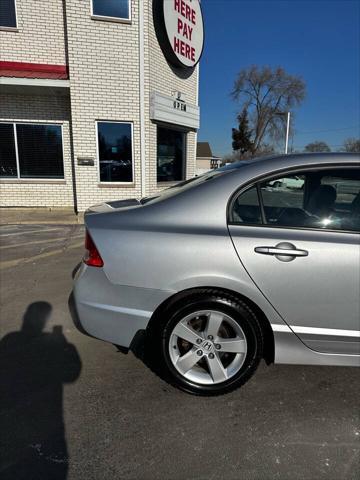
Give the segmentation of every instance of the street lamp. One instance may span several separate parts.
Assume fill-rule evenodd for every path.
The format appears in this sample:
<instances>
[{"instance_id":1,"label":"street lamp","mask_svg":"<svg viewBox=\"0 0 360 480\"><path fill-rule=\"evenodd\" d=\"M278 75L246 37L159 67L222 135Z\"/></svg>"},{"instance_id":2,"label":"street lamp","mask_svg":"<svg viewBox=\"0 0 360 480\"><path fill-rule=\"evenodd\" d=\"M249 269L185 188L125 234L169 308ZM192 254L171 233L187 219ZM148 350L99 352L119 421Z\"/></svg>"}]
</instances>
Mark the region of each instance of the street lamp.
<instances>
[{"instance_id":1,"label":"street lamp","mask_svg":"<svg viewBox=\"0 0 360 480\"><path fill-rule=\"evenodd\" d=\"M290 127L290 111L286 112L277 112L276 115L285 116L286 114L287 118L286 130L285 145L285 154L288 154L289 133Z\"/></svg>"},{"instance_id":2,"label":"street lamp","mask_svg":"<svg viewBox=\"0 0 360 480\"><path fill-rule=\"evenodd\" d=\"M285 148L285 154L288 154L288 144L289 138L290 120L290 111L288 111L287 114L287 122L286 131Z\"/></svg>"}]
</instances>

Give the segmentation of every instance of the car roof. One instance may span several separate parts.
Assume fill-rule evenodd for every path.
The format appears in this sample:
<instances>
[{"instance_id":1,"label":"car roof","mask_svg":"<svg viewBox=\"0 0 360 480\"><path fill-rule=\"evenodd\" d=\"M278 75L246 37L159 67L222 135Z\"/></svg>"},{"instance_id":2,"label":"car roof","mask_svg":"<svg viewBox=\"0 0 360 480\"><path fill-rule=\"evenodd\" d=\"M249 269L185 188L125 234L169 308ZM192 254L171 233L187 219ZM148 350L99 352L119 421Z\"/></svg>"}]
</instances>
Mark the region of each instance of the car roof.
<instances>
[{"instance_id":1,"label":"car roof","mask_svg":"<svg viewBox=\"0 0 360 480\"><path fill-rule=\"evenodd\" d=\"M230 184L232 180L236 182L238 178L247 179L259 177L259 176L275 174L290 170L302 169L308 167L327 166L332 167L348 165L360 165L360 155L356 153L335 152L333 153L307 153L275 155L250 160L242 161L227 165L217 170L219 172L228 173L222 176L227 178L226 179L219 175L218 179L221 184L223 179L223 181Z\"/></svg>"},{"instance_id":2,"label":"car roof","mask_svg":"<svg viewBox=\"0 0 360 480\"><path fill-rule=\"evenodd\" d=\"M200 191L203 192L206 183L212 191L212 196L214 197L221 193L218 189L222 190L225 195L230 192L238 189L241 185L265 175L276 175L283 172L296 170L298 168L324 166L339 166L352 164L359 165L359 154L339 153L312 153L308 154L300 153L302 154L275 155L254 159L236 162L217 169L211 170L198 177L194 177L164 190L159 194L153 197L149 197L145 203L152 203L168 199L178 194L195 195Z\"/></svg>"},{"instance_id":3,"label":"car roof","mask_svg":"<svg viewBox=\"0 0 360 480\"><path fill-rule=\"evenodd\" d=\"M225 169L238 169L248 165L253 165L255 162L259 167L263 166L266 171L270 165L273 169L282 168L287 166L292 167L303 166L317 164L328 164L359 163L360 157L359 153L333 152L329 153L301 153L274 155L236 162L223 167Z\"/></svg>"}]
</instances>

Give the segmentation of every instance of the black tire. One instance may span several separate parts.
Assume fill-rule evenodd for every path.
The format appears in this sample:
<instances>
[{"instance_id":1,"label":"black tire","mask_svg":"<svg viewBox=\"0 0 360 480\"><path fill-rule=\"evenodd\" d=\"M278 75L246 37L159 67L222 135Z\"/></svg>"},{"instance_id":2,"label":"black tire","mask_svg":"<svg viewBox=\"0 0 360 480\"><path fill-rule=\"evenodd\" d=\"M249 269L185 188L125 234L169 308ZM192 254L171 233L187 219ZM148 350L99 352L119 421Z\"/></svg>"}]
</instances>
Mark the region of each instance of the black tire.
<instances>
[{"instance_id":1,"label":"black tire","mask_svg":"<svg viewBox=\"0 0 360 480\"><path fill-rule=\"evenodd\" d=\"M247 304L230 294L210 289L203 289L187 295L169 306L155 322L150 330L147 345L147 358L151 357L151 366L159 376L172 385L186 392L197 395L210 396L221 395L230 392L244 384L255 372L262 357L264 340L262 330L255 314ZM229 316L239 324L245 336L247 344L246 356L240 370L232 377L221 383L208 385L196 383L186 378L178 372L171 361L168 347L171 334L175 326L180 320L190 314L200 310L216 310Z\"/></svg>"}]
</instances>

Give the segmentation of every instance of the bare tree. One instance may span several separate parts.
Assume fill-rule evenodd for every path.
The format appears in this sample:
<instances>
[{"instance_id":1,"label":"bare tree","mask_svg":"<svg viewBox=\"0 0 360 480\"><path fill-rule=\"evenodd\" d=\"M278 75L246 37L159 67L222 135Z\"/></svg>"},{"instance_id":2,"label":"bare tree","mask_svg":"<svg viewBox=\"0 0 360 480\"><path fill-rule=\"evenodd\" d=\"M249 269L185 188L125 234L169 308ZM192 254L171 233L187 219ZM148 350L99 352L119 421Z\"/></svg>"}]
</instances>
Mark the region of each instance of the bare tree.
<instances>
[{"instance_id":1,"label":"bare tree","mask_svg":"<svg viewBox=\"0 0 360 480\"><path fill-rule=\"evenodd\" d=\"M241 109L246 109L249 114L250 129L253 133L252 143L253 145L252 154L256 155L265 141L273 140L277 141L284 136L284 132L286 120L285 113L288 111L301 104L305 96L305 83L300 77L287 74L284 69L280 67L273 69L269 66L264 67L252 66L240 71L235 81L232 93L233 99L241 104Z\"/></svg>"},{"instance_id":2,"label":"bare tree","mask_svg":"<svg viewBox=\"0 0 360 480\"><path fill-rule=\"evenodd\" d=\"M314 142L307 144L304 149L304 152L309 152L307 153L314 152L312 153L321 152L330 152L331 150L327 143L323 141L314 141Z\"/></svg>"},{"instance_id":3,"label":"bare tree","mask_svg":"<svg viewBox=\"0 0 360 480\"><path fill-rule=\"evenodd\" d=\"M352 138L348 138L344 141L343 146L343 151L351 153L360 153L360 139Z\"/></svg>"}]
</instances>

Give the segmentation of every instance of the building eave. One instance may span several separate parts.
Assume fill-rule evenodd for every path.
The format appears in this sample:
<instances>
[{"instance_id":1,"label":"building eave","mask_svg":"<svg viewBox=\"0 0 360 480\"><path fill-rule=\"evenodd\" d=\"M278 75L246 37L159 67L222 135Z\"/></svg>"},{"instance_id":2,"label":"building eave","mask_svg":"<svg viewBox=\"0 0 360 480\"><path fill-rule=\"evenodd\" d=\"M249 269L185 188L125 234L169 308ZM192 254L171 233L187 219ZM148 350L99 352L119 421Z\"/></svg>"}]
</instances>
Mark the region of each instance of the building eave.
<instances>
[{"instance_id":1,"label":"building eave","mask_svg":"<svg viewBox=\"0 0 360 480\"><path fill-rule=\"evenodd\" d=\"M0 61L0 77L17 78L57 80L69 80L68 65L63 65L43 64L22 62Z\"/></svg>"},{"instance_id":2,"label":"building eave","mask_svg":"<svg viewBox=\"0 0 360 480\"><path fill-rule=\"evenodd\" d=\"M51 79L29 78L24 78L8 77L0 76L0 85L18 86L29 87L41 87L64 88L70 88L70 81L68 80Z\"/></svg>"}]
</instances>

